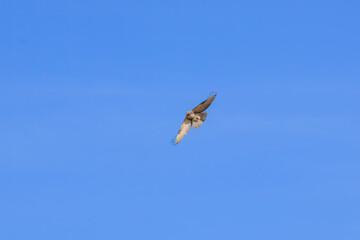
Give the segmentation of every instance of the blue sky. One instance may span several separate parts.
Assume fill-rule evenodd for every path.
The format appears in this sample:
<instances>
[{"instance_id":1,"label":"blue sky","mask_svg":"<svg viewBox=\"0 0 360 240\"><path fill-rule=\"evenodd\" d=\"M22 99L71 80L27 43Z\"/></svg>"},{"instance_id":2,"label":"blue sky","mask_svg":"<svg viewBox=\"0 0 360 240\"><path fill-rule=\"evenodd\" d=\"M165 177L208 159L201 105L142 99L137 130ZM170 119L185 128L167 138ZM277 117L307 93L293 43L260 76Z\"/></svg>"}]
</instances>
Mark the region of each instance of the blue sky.
<instances>
[{"instance_id":1,"label":"blue sky","mask_svg":"<svg viewBox=\"0 0 360 240\"><path fill-rule=\"evenodd\" d=\"M360 62L360 1L260 1L75 1L19 1L4 1L0 10L1 45L0 68L0 190L0 239L165 239L272 239L277 240L360 239L360 154L359 150L360 140ZM178 146L174 147L169 142L177 133L186 112L205 99L212 90L219 94L208 111L208 118L204 125L188 134Z\"/></svg>"}]
</instances>

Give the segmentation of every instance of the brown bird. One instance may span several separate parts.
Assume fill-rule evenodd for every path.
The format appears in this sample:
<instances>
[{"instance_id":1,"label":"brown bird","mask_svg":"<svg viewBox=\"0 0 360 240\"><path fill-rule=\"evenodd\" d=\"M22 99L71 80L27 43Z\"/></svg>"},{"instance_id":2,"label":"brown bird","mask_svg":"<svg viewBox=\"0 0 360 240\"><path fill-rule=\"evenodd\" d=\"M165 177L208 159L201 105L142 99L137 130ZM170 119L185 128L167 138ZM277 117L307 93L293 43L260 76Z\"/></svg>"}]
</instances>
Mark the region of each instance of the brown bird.
<instances>
[{"instance_id":1,"label":"brown bird","mask_svg":"<svg viewBox=\"0 0 360 240\"><path fill-rule=\"evenodd\" d=\"M185 120L184 120L176 137L172 142L176 145L177 144L181 141L188 132L190 129L192 125L194 129L195 129L202 125L206 119L208 113L204 112L211 104L215 98L216 97L216 93L212 93L209 98L201 103L192 110L187 112L186 115Z\"/></svg>"}]
</instances>

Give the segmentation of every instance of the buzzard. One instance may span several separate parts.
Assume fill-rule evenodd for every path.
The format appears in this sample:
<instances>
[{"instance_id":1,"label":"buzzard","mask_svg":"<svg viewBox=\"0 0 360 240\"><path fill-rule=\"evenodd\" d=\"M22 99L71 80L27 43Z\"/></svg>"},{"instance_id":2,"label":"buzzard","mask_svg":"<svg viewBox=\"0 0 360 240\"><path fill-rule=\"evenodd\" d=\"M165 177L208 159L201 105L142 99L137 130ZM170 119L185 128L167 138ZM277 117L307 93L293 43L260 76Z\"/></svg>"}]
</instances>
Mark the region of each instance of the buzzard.
<instances>
[{"instance_id":1,"label":"buzzard","mask_svg":"<svg viewBox=\"0 0 360 240\"><path fill-rule=\"evenodd\" d=\"M188 132L190 129L192 125L194 129L195 129L201 126L204 122L206 120L207 114L208 113L204 112L211 104L215 98L216 97L216 93L211 93L213 94L210 94L209 98L201 103L192 110L187 112L186 115L185 119L182 124L178 133L178 134L175 139L171 142L175 145L179 143L184 137Z\"/></svg>"}]
</instances>

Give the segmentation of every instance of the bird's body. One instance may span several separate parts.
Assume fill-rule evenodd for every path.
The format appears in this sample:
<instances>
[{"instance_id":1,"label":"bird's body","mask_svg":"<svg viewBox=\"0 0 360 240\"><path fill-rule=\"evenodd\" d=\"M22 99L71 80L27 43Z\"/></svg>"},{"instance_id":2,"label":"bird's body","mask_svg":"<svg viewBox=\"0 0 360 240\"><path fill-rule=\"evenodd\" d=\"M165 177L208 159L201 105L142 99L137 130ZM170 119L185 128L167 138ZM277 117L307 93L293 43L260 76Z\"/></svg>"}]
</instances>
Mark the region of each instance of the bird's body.
<instances>
[{"instance_id":1,"label":"bird's body","mask_svg":"<svg viewBox=\"0 0 360 240\"><path fill-rule=\"evenodd\" d=\"M182 124L178 133L178 134L174 140L174 144L178 144L188 132L190 129L192 125L194 129L195 129L201 126L204 122L206 120L207 114L208 113L204 112L211 104L215 98L217 94L212 94L209 98L200 104L192 110L186 113L186 117Z\"/></svg>"},{"instance_id":2,"label":"bird's body","mask_svg":"<svg viewBox=\"0 0 360 240\"><path fill-rule=\"evenodd\" d=\"M189 111L186 113L186 117L191 120L192 120L197 116L193 111Z\"/></svg>"}]
</instances>

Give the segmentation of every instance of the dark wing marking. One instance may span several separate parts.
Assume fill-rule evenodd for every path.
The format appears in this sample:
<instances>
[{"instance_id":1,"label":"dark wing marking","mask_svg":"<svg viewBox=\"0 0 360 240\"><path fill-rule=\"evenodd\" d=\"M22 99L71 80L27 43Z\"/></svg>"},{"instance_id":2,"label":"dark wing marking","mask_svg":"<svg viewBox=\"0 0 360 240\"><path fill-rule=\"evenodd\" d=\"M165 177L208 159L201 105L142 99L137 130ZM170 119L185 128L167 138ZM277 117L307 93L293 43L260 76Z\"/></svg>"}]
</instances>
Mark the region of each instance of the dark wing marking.
<instances>
[{"instance_id":1,"label":"dark wing marking","mask_svg":"<svg viewBox=\"0 0 360 240\"><path fill-rule=\"evenodd\" d=\"M196 113L200 113L206 110L211 104L215 98L216 97L216 93L212 93L209 98L201 103L196 107L192 110Z\"/></svg>"}]
</instances>

